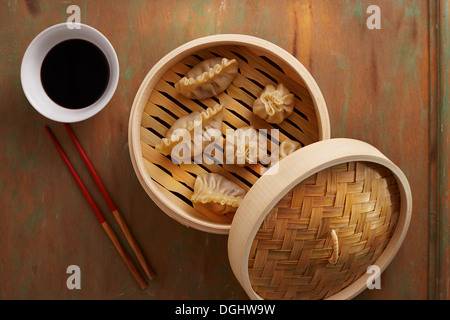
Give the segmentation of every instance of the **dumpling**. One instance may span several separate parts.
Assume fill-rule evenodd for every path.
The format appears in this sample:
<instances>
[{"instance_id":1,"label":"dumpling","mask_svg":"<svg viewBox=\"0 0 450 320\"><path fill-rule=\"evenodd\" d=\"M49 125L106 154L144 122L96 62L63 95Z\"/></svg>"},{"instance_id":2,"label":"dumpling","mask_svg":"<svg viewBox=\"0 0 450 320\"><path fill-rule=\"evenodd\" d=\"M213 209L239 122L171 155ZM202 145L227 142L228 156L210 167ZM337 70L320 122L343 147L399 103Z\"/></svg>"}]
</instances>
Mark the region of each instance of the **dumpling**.
<instances>
[{"instance_id":1,"label":"dumpling","mask_svg":"<svg viewBox=\"0 0 450 320\"><path fill-rule=\"evenodd\" d=\"M194 192L191 198L195 208L195 204L204 204L207 208L215 213L221 214L232 213L236 211L245 195L246 191L233 182L218 174L211 173L197 175L194 186Z\"/></svg>"},{"instance_id":2,"label":"dumpling","mask_svg":"<svg viewBox=\"0 0 450 320\"><path fill-rule=\"evenodd\" d=\"M221 131L223 115L223 106L218 104L202 112L194 112L175 121L171 128L167 133L165 138L162 139L160 144L156 145L155 149L166 155L171 155L173 161L179 163L195 157L203 152L204 148L213 142L222 137Z\"/></svg>"},{"instance_id":3,"label":"dumpling","mask_svg":"<svg viewBox=\"0 0 450 320\"><path fill-rule=\"evenodd\" d=\"M200 63L192 69L177 83L174 85L177 91L188 99L205 99L210 98L219 94L226 90L238 73L238 62L234 59L230 60L226 58L217 57L215 58L207 59Z\"/></svg>"},{"instance_id":4,"label":"dumpling","mask_svg":"<svg viewBox=\"0 0 450 320\"><path fill-rule=\"evenodd\" d=\"M287 139L281 143L279 147L279 152L280 160L283 159L291 154L301 148L301 144L299 142L291 140L292 139Z\"/></svg>"},{"instance_id":5,"label":"dumpling","mask_svg":"<svg viewBox=\"0 0 450 320\"><path fill-rule=\"evenodd\" d=\"M285 119L291 115L294 109L295 101L294 96L283 84L279 84L276 89L273 85L267 85L265 89L257 100L256 99L253 105L253 113L265 120L269 123L277 124L281 124Z\"/></svg>"},{"instance_id":6,"label":"dumpling","mask_svg":"<svg viewBox=\"0 0 450 320\"><path fill-rule=\"evenodd\" d=\"M257 130L250 126L246 127L243 127L236 130L232 133L227 135L226 140L226 146L225 150L226 154L226 164L237 164L242 166L246 164L256 164L258 160L258 134Z\"/></svg>"}]
</instances>

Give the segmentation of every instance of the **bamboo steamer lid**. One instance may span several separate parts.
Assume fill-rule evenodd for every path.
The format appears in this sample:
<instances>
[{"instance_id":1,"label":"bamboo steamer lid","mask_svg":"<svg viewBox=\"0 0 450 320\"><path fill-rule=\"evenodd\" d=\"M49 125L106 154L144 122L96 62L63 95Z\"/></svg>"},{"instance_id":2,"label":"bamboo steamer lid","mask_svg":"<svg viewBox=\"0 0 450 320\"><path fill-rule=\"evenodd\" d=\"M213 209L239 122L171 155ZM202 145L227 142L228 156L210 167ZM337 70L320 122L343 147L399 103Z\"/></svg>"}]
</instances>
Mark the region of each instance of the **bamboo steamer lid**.
<instances>
[{"instance_id":1,"label":"bamboo steamer lid","mask_svg":"<svg viewBox=\"0 0 450 320\"><path fill-rule=\"evenodd\" d=\"M369 276L366 272L369 266L376 265L383 271L391 261L399 249L408 229L412 208L412 198L409 183L401 170L373 146L360 141L348 139L332 139L314 143L299 150L281 161L278 168L274 167L258 180L244 198L232 222L228 243L229 260L235 275L251 299L351 299L364 290Z\"/></svg>"}]
</instances>

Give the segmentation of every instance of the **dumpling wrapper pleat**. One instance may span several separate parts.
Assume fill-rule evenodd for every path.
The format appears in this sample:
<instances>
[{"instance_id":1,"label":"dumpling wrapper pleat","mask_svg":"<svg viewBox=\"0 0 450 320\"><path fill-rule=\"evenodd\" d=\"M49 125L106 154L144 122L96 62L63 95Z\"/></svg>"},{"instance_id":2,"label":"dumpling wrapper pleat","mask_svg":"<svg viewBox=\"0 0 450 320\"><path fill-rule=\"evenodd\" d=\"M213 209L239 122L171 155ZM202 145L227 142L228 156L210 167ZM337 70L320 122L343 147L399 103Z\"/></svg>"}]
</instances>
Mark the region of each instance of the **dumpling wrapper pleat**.
<instances>
[{"instance_id":1,"label":"dumpling wrapper pleat","mask_svg":"<svg viewBox=\"0 0 450 320\"><path fill-rule=\"evenodd\" d=\"M234 59L230 60L226 58L217 57L205 60L192 69L177 83L174 85L177 91L188 99L198 99L200 100L210 98L219 94L226 90L234 79L238 72L238 62Z\"/></svg>"}]
</instances>

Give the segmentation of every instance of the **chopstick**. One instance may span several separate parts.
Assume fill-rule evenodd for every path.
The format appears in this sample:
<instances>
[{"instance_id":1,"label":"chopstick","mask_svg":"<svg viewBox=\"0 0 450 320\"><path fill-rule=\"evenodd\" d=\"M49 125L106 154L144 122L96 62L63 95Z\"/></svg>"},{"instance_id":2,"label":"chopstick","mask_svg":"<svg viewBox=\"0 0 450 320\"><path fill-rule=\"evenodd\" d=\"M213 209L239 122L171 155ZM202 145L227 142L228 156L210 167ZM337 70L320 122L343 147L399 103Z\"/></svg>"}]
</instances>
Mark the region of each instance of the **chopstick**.
<instances>
[{"instance_id":1,"label":"chopstick","mask_svg":"<svg viewBox=\"0 0 450 320\"><path fill-rule=\"evenodd\" d=\"M52 132L47 125L45 128L55 146L62 158L82 192L92 209L94 213L104 230L105 231L123 260L131 272L136 281L142 290L147 287L147 283L138 271L134 265L130 257L121 245L116 235L107 222L97 206L86 188L59 144Z\"/></svg>"},{"instance_id":2,"label":"chopstick","mask_svg":"<svg viewBox=\"0 0 450 320\"><path fill-rule=\"evenodd\" d=\"M77 139L73 132L68 124L64 123L64 125L81 157L89 171L112 213L116 221L120 227L133 251L136 255L144 271L149 279L151 280L155 277L154 273L148 264L143 255L139 246L132 236L123 218L114 203L101 180Z\"/></svg>"}]
</instances>

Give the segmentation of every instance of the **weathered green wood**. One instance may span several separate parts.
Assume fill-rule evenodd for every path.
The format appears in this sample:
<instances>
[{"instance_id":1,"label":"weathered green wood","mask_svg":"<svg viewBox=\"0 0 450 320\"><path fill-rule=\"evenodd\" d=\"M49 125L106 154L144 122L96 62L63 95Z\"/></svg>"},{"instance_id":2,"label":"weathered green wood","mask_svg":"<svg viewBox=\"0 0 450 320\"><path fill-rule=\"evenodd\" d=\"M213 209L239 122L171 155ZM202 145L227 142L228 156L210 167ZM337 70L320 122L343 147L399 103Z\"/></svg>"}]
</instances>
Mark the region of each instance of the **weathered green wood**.
<instances>
[{"instance_id":1,"label":"weathered green wood","mask_svg":"<svg viewBox=\"0 0 450 320\"><path fill-rule=\"evenodd\" d=\"M439 43L438 52L439 56L438 65L438 88L439 92L438 109L438 125L437 130L438 150L437 157L438 163L437 167L438 171L438 188L437 192L438 202L438 270L438 280L439 278L436 298L449 300L450 296L449 280L450 274L450 222L449 218L450 210L450 183L448 177L448 170L450 166L449 148L450 144L450 133L449 129L450 117L449 107L450 101L450 8L449 1L441 1L439 3Z\"/></svg>"},{"instance_id":2,"label":"weathered green wood","mask_svg":"<svg viewBox=\"0 0 450 320\"><path fill-rule=\"evenodd\" d=\"M439 243L437 236L438 232L437 197L438 176L437 157L438 135L437 131L439 127L438 122L438 70L438 61L439 19L439 2L434 0L429 0L429 19L430 49L430 100L429 104L430 124L430 164L429 168L430 176L429 186L430 190L429 211L429 229L428 246L429 250L428 255L429 259L428 268L428 299L436 299L439 295L437 291L439 276L437 260L438 255Z\"/></svg>"}]
</instances>

